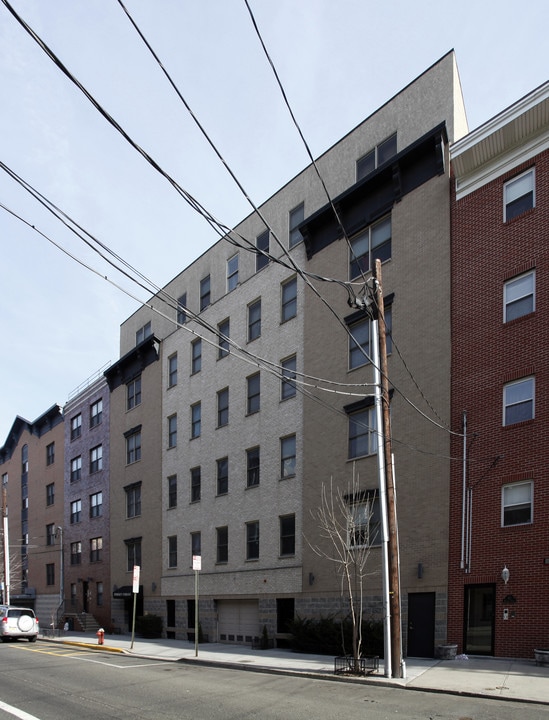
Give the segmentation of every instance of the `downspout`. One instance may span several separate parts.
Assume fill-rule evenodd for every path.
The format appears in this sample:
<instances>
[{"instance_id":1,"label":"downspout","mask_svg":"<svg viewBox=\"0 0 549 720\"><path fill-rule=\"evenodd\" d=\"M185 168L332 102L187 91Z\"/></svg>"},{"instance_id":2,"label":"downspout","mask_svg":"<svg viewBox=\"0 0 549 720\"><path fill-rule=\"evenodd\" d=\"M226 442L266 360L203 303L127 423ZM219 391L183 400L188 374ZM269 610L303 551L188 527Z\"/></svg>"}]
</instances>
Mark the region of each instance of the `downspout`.
<instances>
[{"instance_id":1,"label":"downspout","mask_svg":"<svg viewBox=\"0 0 549 720\"><path fill-rule=\"evenodd\" d=\"M463 435L462 468L462 518L461 541L461 553L460 568L465 570L466 542L466 531L467 499L467 491L466 487L467 473L467 415L464 410L462 423Z\"/></svg>"}]
</instances>

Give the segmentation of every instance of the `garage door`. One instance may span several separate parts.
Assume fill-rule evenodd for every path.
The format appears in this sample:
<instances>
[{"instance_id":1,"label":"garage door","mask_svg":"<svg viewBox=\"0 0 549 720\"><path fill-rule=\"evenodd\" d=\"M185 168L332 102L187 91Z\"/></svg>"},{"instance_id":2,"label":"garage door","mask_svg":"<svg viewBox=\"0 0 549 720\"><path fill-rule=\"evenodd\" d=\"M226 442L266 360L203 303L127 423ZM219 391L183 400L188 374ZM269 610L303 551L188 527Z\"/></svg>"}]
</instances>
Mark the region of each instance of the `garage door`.
<instances>
[{"instance_id":1,"label":"garage door","mask_svg":"<svg viewBox=\"0 0 549 720\"><path fill-rule=\"evenodd\" d=\"M250 643L260 635L259 628L259 616L258 601L250 601L246 600L236 601L229 601L219 600L218 605L219 639L221 642Z\"/></svg>"}]
</instances>

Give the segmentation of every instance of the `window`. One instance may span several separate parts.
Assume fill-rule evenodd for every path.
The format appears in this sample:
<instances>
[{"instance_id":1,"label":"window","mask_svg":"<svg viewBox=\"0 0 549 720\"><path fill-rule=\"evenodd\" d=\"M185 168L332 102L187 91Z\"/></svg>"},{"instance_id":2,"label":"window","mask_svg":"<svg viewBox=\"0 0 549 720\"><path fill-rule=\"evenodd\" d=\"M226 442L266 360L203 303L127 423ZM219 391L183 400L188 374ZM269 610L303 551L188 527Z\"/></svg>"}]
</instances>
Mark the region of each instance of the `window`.
<instances>
[{"instance_id":1,"label":"window","mask_svg":"<svg viewBox=\"0 0 549 720\"><path fill-rule=\"evenodd\" d=\"M126 518L133 518L141 515L141 482L125 487L126 501Z\"/></svg>"},{"instance_id":2,"label":"window","mask_svg":"<svg viewBox=\"0 0 549 720\"><path fill-rule=\"evenodd\" d=\"M535 310L535 270L512 279L505 283L504 288L504 321L505 323L528 314Z\"/></svg>"},{"instance_id":3,"label":"window","mask_svg":"<svg viewBox=\"0 0 549 720\"><path fill-rule=\"evenodd\" d=\"M177 443L177 415L173 415L168 418L168 448L170 449L176 447Z\"/></svg>"},{"instance_id":4,"label":"window","mask_svg":"<svg viewBox=\"0 0 549 720\"><path fill-rule=\"evenodd\" d=\"M187 294L183 293L178 299L177 318L177 323L182 325L186 322L187 318L186 305L187 307Z\"/></svg>"},{"instance_id":5,"label":"window","mask_svg":"<svg viewBox=\"0 0 549 720\"><path fill-rule=\"evenodd\" d=\"M81 455L77 457L72 459L71 462L71 468L70 481L73 482L77 481L81 479L82 461Z\"/></svg>"},{"instance_id":6,"label":"window","mask_svg":"<svg viewBox=\"0 0 549 720\"><path fill-rule=\"evenodd\" d=\"M191 373L194 374L200 372L201 368L201 340L202 339L198 338L191 342Z\"/></svg>"},{"instance_id":7,"label":"window","mask_svg":"<svg viewBox=\"0 0 549 720\"><path fill-rule=\"evenodd\" d=\"M504 413L503 424L506 426L535 418L534 417L534 393L535 387L534 378L531 377L507 384L504 388Z\"/></svg>"},{"instance_id":8,"label":"window","mask_svg":"<svg viewBox=\"0 0 549 720\"><path fill-rule=\"evenodd\" d=\"M281 385L281 399L284 400L296 396L296 390L295 382L296 374L296 357L295 355L281 362L283 379Z\"/></svg>"},{"instance_id":9,"label":"window","mask_svg":"<svg viewBox=\"0 0 549 720\"><path fill-rule=\"evenodd\" d=\"M100 399L93 403L90 408L90 429L98 425L102 422L102 399Z\"/></svg>"},{"instance_id":10,"label":"window","mask_svg":"<svg viewBox=\"0 0 549 720\"><path fill-rule=\"evenodd\" d=\"M218 351L218 359L222 359L228 355L230 351L229 343L230 333L230 320L226 319L218 325L218 336L219 340Z\"/></svg>"},{"instance_id":11,"label":"window","mask_svg":"<svg viewBox=\"0 0 549 720\"><path fill-rule=\"evenodd\" d=\"M199 402L191 406L191 439L199 437L201 433L201 403Z\"/></svg>"},{"instance_id":12,"label":"window","mask_svg":"<svg viewBox=\"0 0 549 720\"><path fill-rule=\"evenodd\" d=\"M280 556L295 555L295 515L279 516L280 543Z\"/></svg>"},{"instance_id":13,"label":"window","mask_svg":"<svg viewBox=\"0 0 549 720\"><path fill-rule=\"evenodd\" d=\"M141 404L141 376L138 376L127 384L127 410L130 410L135 407Z\"/></svg>"},{"instance_id":14,"label":"window","mask_svg":"<svg viewBox=\"0 0 549 720\"><path fill-rule=\"evenodd\" d=\"M191 532L191 556L201 556L201 532Z\"/></svg>"},{"instance_id":15,"label":"window","mask_svg":"<svg viewBox=\"0 0 549 720\"><path fill-rule=\"evenodd\" d=\"M28 452L28 446L26 443L21 450L21 471L23 475L27 474L29 469Z\"/></svg>"},{"instance_id":16,"label":"window","mask_svg":"<svg viewBox=\"0 0 549 720\"><path fill-rule=\"evenodd\" d=\"M505 183L504 188L504 221L508 221L531 208L535 207L535 196L534 192L535 186L535 181L534 170L532 169Z\"/></svg>"},{"instance_id":17,"label":"window","mask_svg":"<svg viewBox=\"0 0 549 720\"><path fill-rule=\"evenodd\" d=\"M369 227L351 239L350 266L350 279L352 280L371 270L374 264L374 259L380 259L382 262L391 258L391 217L389 216Z\"/></svg>"},{"instance_id":18,"label":"window","mask_svg":"<svg viewBox=\"0 0 549 720\"><path fill-rule=\"evenodd\" d=\"M103 582L97 582L96 587L96 603L98 607L101 607L103 604L104 589Z\"/></svg>"},{"instance_id":19,"label":"window","mask_svg":"<svg viewBox=\"0 0 549 720\"><path fill-rule=\"evenodd\" d=\"M176 353L168 358L168 387L172 387L177 385L177 378L178 364L177 353Z\"/></svg>"},{"instance_id":20,"label":"window","mask_svg":"<svg viewBox=\"0 0 549 720\"><path fill-rule=\"evenodd\" d=\"M200 501L201 497L201 467L196 467L191 469L191 491L190 495L191 499L191 502L196 502Z\"/></svg>"},{"instance_id":21,"label":"window","mask_svg":"<svg viewBox=\"0 0 549 720\"><path fill-rule=\"evenodd\" d=\"M81 413L80 413L71 419L71 441L81 436L82 417Z\"/></svg>"},{"instance_id":22,"label":"window","mask_svg":"<svg viewBox=\"0 0 549 720\"><path fill-rule=\"evenodd\" d=\"M210 305L211 299L211 290L210 275L206 275L200 282L200 311L204 310L206 307Z\"/></svg>"},{"instance_id":23,"label":"window","mask_svg":"<svg viewBox=\"0 0 549 720\"><path fill-rule=\"evenodd\" d=\"M508 526L531 523L533 519L532 506L532 499L533 483L530 481L505 485L502 488L502 526Z\"/></svg>"},{"instance_id":24,"label":"window","mask_svg":"<svg viewBox=\"0 0 549 720\"><path fill-rule=\"evenodd\" d=\"M376 491L364 493L360 499L353 502L350 509L350 519L348 531L349 537L349 545L352 547L370 547L381 543L380 529L381 527L381 520L379 498Z\"/></svg>"},{"instance_id":25,"label":"window","mask_svg":"<svg viewBox=\"0 0 549 720\"><path fill-rule=\"evenodd\" d=\"M259 558L259 522L257 521L246 523L246 560L255 560Z\"/></svg>"},{"instance_id":26,"label":"window","mask_svg":"<svg viewBox=\"0 0 549 720\"><path fill-rule=\"evenodd\" d=\"M70 502L70 523L73 524L81 522L81 512L82 508L81 499Z\"/></svg>"},{"instance_id":27,"label":"window","mask_svg":"<svg viewBox=\"0 0 549 720\"><path fill-rule=\"evenodd\" d=\"M102 445L100 445L95 447L90 450L90 473L98 472L98 471L102 470Z\"/></svg>"},{"instance_id":28,"label":"window","mask_svg":"<svg viewBox=\"0 0 549 720\"><path fill-rule=\"evenodd\" d=\"M175 508L177 505L177 475L172 475L167 478L168 490L168 508Z\"/></svg>"},{"instance_id":29,"label":"window","mask_svg":"<svg viewBox=\"0 0 549 720\"><path fill-rule=\"evenodd\" d=\"M247 414L252 414L258 412L260 409L260 373L255 373L254 375L250 376L246 379L247 385Z\"/></svg>"},{"instance_id":30,"label":"window","mask_svg":"<svg viewBox=\"0 0 549 720\"><path fill-rule=\"evenodd\" d=\"M47 564L46 565L46 583L49 587L50 586L55 584L55 564L53 563L49 563Z\"/></svg>"},{"instance_id":31,"label":"window","mask_svg":"<svg viewBox=\"0 0 549 720\"><path fill-rule=\"evenodd\" d=\"M269 231L267 230L256 237L256 273L268 265L269 261L268 252L269 254Z\"/></svg>"},{"instance_id":32,"label":"window","mask_svg":"<svg viewBox=\"0 0 549 720\"><path fill-rule=\"evenodd\" d=\"M102 557L102 552L103 546L102 537L95 538L90 538L90 563L101 561Z\"/></svg>"},{"instance_id":33,"label":"window","mask_svg":"<svg viewBox=\"0 0 549 720\"><path fill-rule=\"evenodd\" d=\"M94 518L102 516L102 491L90 495L90 518Z\"/></svg>"},{"instance_id":34,"label":"window","mask_svg":"<svg viewBox=\"0 0 549 720\"><path fill-rule=\"evenodd\" d=\"M227 260L227 292L232 291L238 284L239 262L239 258L238 253Z\"/></svg>"},{"instance_id":35,"label":"window","mask_svg":"<svg viewBox=\"0 0 549 720\"><path fill-rule=\"evenodd\" d=\"M82 546L80 541L70 543L70 565L81 565L82 550Z\"/></svg>"},{"instance_id":36,"label":"window","mask_svg":"<svg viewBox=\"0 0 549 720\"><path fill-rule=\"evenodd\" d=\"M124 541L126 545L127 555L127 570L132 571L135 566L141 566L142 562L141 561L142 556L141 547L141 538L133 538Z\"/></svg>"},{"instance_id":37,"label":"window","mask_svg":"<svg viewBox=\"0 0 549 720\"><path fill-rule=\"evenodd\" d=\"M362 317L355 322L351 321L357 316L353 314L349 323L349 369L360 367L370 363L372 350L370 344L370 340L373 328L371 319ZM386 348L389 355L392 351L392 309L390 305L385 305L384 310L386 341ZM359 316L363 315L361 310Z\"/></svg>"},{"instance_id":38,"label":"window","mask_svg":"<svg viewBox=\"0 0 549 720\"><path fill-rule=\"evenodd\" d=\"M46 545L51 546L55 544L56 531L56 527L54 523L46 525Z\"/></svg>"},{"instance_id":39,"label":"window","mask_svg":"<svg viewBox=\"0 0 549 720\"><path fill-rule=\"evenodd\" d=\"M258 299L248 306L248 342L251 342L261 336L261 299Z\"/></svg>"},{"instance_id":40,"label":"window","mask_svg":"<svg viewBox=\"0 0 549 720\"><path fill-rule=\"evenodd\" d=\"M228 493L228 485L229 477L228 462L228 458L224 457L216 461L217 471L217 495L222 495Z\"/></svg>"},{"instance_id":41,"label":"window","mask_svg":"<svg viewBox=\"0 0 549 720\"><path fill-rule=\"evenodd\" d=\"M216 559L217 563L228 563L228 526L216 528L216 552L217 550Z\"/></svg>"},{"instance_id":42,"label":"window","mask_svg":"<svg viewBox=\"0 0 549 720\"><path fill-rule=\"evenodd\" d=\"M291 435L280 439L281 471L281 478L286 478L295 476L296 472L296 435Z\"/></svg>"},{"instance_id":43,"label":"window","mask_svg":"<svg viewBox=\"0 0 549 720\"><path fill-rule=\"evenodd\" d=\"M304 219L304 203L302 203L290 211L289 216L289 248L291 249L301 242L303 238L299 229L299 225Z\"/></svg>"},{"instance_id":44,"label":"window","mask_svg":"<svg viewBox=\"0 0 549 720\"><path fill-rule=\"evenodd\" d=\"M148 338L152 334L152 330L151 321L149 321L136 331L136 346Z\"/></svg>"},{"instance_id":45,"label":"window","mask_svg":"<svg viewBox=\"0 0 549 720\"><path fill-rule=\"evenodd\" d=\"M168 536L168 567L173 568L177 567L177 536Z\"/></svg>"},{"instance_id":46,"label":"window","mask_svg":"<svg viewBox=\"0 0 549 720\"><path fill-rule=\"evenodd\" d=\"M383 141L377 146L363 156L357 161L356 170L357 182L363 178L397 153L397 134L395 133Z\"/></svg>"},{"instance_id":47,"label":"window","mask_svg":"<svg viewBox=\"0 0 549 720\"><path fill-rule=\"evenodd\" d=\"M141 460L141 430L131 432L126 438L126 464L131 464Z\"/></svg>"},{"instance_id":48,"label":"window","mask_svg":"<svg viewBox=\"0 0 549 720\"><path fill-rule=\"evenodd\" d=\"M253 487L259 485L260 477L260 447L254 447L246 450L247 466L247 487Z\"/></svg>"},{"instance_id":49,"label":"window","mask_svg":"<svg viewBox=\"0 0 549 720\"><path fill-rule=\"evenodd\" d=\"M281 322L285 322L296 316L297 312L297 278L295 277L290 280L282 283L281 290Z\"/></svg>"},{"instance_id":50,"label":"window","mask_svg":"<svg viewBox=\"0 0 549 720\"><path fill-rule=\"evenodd\" d=\"M55 455L55 443L53 442L46 446L46 465L51 465L54 463Z\"/></svg>"},{"instance_id":51,"label":"window","mask_svg":"<svg viewBox=\"0 0 549 720\"><path fill-rule=\"evenodd\" d=\"M46 505L49 506L53 505L55 501L55 484L53 483L49 483L51 484L46 485Z\"/></svg>"},{"instance_id":52,"label":"window","mask_svg":"<svg viewBox=\"0 0 549 720\"><path fill-rule=\"evenodd\" d=\"M348 455L349 459L375 454L377 451L377 433L376 424L375 407L372 406L349 414L349 424Z\"/></svg>"},{"instance_id":53,"label":"window","mask_svg":"<svg viewBox=\"0 0 549 720\"><path fill-rule=\"evenodd\" d=\"M227 425L229 420L229 389L225 388L217 393L217 426L220 427Z\"/></svg>"}]
</instances>

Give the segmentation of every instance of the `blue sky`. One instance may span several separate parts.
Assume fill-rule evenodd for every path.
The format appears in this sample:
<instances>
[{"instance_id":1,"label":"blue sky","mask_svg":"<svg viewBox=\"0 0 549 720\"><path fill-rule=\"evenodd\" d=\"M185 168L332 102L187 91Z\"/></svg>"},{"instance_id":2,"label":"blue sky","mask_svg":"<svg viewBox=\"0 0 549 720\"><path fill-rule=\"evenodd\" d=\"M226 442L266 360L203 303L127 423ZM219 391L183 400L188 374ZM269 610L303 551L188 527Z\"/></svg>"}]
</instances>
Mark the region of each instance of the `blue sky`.
<instances>
[{"instance_id":1,"label":"blue sky","mask_svg":"<svg viewBox=\"0 0 549 720\"><path fill-rule=\"evenodd\" d=\"M470 129L477 127L548 79L545 49L549 7L545 0L528 0L519 6L507 0L465 0L459 4L428 0L377 2L362 0L248 0L312 154L316 157L452 48L456 53ZM143 159L108 124L47 57L0 2L1 161L59 206L82 226L161 287L217 240L218 236ZM0 446L18 414L32 421L55 403L64 404L70 392L103 366L118 359L119 325L148 295L118 275L46 211L4 172L0 172L0 202L99 272L88 271L0 207L0 308L4 342L0 362ZM125 6L162 60L184 97L256 204L261 203L309 163L306 152L287 112L252 25L244 0L124 0ZM117 0L9 0L14 8L103 106L155 160L222 222L232 226L249 213L249 206L211 150L133 28ZM105 280L105 275L137 296L134 300Z\"/></svg>"}]
</instances>

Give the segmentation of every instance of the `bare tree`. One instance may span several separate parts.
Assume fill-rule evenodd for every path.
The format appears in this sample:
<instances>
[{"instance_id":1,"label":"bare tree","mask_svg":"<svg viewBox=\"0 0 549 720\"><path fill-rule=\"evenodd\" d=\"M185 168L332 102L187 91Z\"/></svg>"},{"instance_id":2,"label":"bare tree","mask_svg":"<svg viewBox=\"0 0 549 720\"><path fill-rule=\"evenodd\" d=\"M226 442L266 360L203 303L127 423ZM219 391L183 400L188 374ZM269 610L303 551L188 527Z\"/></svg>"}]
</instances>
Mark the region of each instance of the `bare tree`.
<instances>
[{"instance_id":1,"label":"bare tree","mask_svg":"<svg viewBox=\"0 0 549 720\"><path fill-rule=\"evenodd\" d=\"M312 550L319 556L333 563L341 580L341 596L348 599L352 626L352 646L355 672L359 670L359 661L362 651L362 622L363 616L364 582L367 575L366 568L372 545L376 542L379 534L379 523L373 522L376 493L361 490L359 478L353 465L352 477L344 490L340 486L334 487L333 476L328 485L322 483L320 506L310 512L318 524L319 538L329 542L320 544L307 541Z\"/></svg>"}]
</instances>

